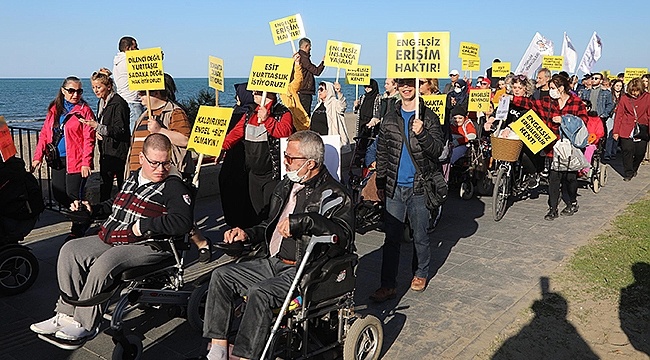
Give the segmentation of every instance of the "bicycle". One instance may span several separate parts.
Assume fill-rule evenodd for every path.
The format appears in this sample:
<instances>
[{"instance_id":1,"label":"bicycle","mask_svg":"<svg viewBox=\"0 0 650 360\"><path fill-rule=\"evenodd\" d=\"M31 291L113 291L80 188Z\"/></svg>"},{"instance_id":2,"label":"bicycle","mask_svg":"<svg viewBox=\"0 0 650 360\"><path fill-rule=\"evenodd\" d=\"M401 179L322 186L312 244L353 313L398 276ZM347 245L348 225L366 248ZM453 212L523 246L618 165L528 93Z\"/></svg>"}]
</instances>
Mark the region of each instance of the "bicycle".
<instances>
[{"instance_id":1,"label":"bicycle","mask_svg":"<svg viewBox=\"0 0 650 360\"><path fill-rule=\"evenodd\" d=\"M495 221L500 221L503 217L507 208L508 202L511 196L519 196L527 191L527 187L522 167L518 160L523 144L521 140L506 139L491 136L492 152L492 157L496 162L495 168L496 174L494 182L493 201L493 217Z\"/></svg>"}]
</instances>

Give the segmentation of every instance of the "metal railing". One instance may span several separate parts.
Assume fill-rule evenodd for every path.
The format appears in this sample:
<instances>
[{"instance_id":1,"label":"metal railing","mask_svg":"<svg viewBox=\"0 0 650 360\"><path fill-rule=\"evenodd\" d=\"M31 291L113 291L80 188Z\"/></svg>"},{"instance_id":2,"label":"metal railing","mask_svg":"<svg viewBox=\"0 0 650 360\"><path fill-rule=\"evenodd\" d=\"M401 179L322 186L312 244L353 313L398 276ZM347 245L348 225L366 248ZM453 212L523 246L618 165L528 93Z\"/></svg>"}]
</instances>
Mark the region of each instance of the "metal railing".
<instances>
[{"instance_id":1,"label":"metal railing","mask_svg":"<svg viewBox=\"0 0 650 360\"><path fill-rule=\"evenodd\" d=\"M17 152L16 156L22 159L28 168L31 168L34 151L36 147L40 133L40 131L32 128L9 125L10 132L12 136ZM43 164L39 170L34 172L34 174L39 181L43 190L43 194L47 208L54 210L60 210L60 207L53 197L52 193L51 172L50 168Z\"/></svg>"}]
</instances>

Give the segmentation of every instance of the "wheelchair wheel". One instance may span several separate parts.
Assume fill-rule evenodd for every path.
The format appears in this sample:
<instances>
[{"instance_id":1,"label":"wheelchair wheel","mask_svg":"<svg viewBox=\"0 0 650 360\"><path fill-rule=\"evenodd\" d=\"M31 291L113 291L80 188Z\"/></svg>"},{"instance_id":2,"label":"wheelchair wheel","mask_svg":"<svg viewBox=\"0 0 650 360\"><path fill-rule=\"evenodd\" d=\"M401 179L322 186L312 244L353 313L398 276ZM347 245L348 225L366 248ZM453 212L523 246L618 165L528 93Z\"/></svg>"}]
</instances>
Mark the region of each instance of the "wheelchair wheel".
<instances>
[{"instance_id":1,"label":"wheelchair wheel","mask_svg":"<svg viewBox=\"0 0 650 360\"><path fill-rule=\"evenodd\" d=\"M0 295L13 295L21 293L27 290L35 282L39 272L39 264L37 259L27 247L16 245L0 250Z\"/></svg>"},{"instance_id":2,"label":"wheelchair wheel","mask_svg":"<svg viewBox=\"0 0 650 360\"><path fill-rule=\"evenodd\" d=\"M600 177L599 179L601 186L605 186L607 184L608 174L608 165L606 164L601 163L600 166Z\"/></svg>"},{"instance_id":3,"label":"wheelchair wheel","mask_svg":"<svg viewBox=\"0 0 650 360\"><path fill-rule=\"evenodd\" d=\"M464 200L468 200L472 198L474 194L474 185L471 180L465 180L467 181L463 181L460 185L460 197Z\"/></svg>"},{"instance_id":4,"label":"wheelchair wheel","mask_svg":"<svg viewBox=\"0 0 650 360\"><path fill-rule=\"evenodd\" d=\"M126 350L120 342L116 343L115 347L112 354L112 360L135 360L139 359L142 355L143 351L143 345L141 339L135 335L131 334L125 336L129 346Z\"/></svg>"},{"instance_id":5,"label":"wheelchair wheel","mask_svg":"<svg viewBox=\"0 0 650 360\"><path fill-rule=\"evenodd\" d=\"M509 193L509 178L506 172L508 170L502 167L499 170L495 179L495 186L493 192L493 217L495 221L500 221L504 215L506 210Z\"/></svg>"},{"instance_id":6,"label":"wheelchair wheel","mask_svg":"<svg viewBox=\"0 0 650 360\"><path fill-rule=\"evenodd\" d=\"M383 342L383 329L381 321L377 317L370 315L354 320L347 333L343 348L343 360L359 360L363 359L374 360L379 359Z\"/></svg>"},{"instance_id":7,"label":"wheelchair wheel","mask_svg":"<svg viewBox=\"0 0 650 360\"><path fill-rule=\"evenodd\" d=\"M194 329L199 332L203 332L203 327L205 312L205 306L207 298L208 293L209 281L208 277L205 282L205 283L193 290L189 298L187 312L187 319L190 326Z\"/></svg>"},{"instance_id":8,"label":"wheelchair wheel","mask_svg":"<svg viewBox=\"0 0 650 360\"><path fill-rule=\"evenodd\" d=\"M486 172L482 176L477 179L476 190L476 192L480 195L486 195L491 196L492 194L494 184L493 184L492 180Z\"/></svg>"},{"instance_id":9,"label":"wheelchair wheel","mask_svg":"<svg viewBox=\"0 0 650 360\"><path fill-rule=\"evenodd\" d=\"M596 194L600 192L602 186L601 185L599 178L599 176L593 176L591 180L591 185L592 191Z\"/></svg>"}]
</instances>

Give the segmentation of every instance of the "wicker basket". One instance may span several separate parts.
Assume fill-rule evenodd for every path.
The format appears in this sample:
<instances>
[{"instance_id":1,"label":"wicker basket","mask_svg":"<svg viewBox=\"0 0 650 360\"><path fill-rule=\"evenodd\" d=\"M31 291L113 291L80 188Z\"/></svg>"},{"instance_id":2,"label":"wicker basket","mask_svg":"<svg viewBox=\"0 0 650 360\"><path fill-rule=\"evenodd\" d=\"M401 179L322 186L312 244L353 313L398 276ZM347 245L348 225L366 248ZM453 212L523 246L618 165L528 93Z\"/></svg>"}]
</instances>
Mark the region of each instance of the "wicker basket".
<instances>
[{"instance_id":1,"label":"wicker basket","mask_svg":"<svg viewBox=\"0 0 650 360\"><path fill-rule=\"evenodd\" d=\"M523 141L519 140L500 138L491 135L491 141L492 157L497 160L512 162L517 161L523 145Z\"/></svg>"}]
</instances>

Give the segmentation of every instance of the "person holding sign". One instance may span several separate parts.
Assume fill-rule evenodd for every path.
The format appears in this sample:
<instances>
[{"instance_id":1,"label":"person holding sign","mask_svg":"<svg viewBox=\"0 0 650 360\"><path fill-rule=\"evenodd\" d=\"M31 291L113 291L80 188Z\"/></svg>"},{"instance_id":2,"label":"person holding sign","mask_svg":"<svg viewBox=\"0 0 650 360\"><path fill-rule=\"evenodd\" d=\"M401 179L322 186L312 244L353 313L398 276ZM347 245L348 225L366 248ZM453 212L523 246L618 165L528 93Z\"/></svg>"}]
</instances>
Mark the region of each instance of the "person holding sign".
<instances>
[{"instance_id":1,"label":"person holding sign","mask_svg":"<svg viewBox=\"0 0 650 360\"><path fill-rule=\"evenodd\" d=\"M314 65L310 60L312 47L310 39L306 38L299 39L299 48L300 62L303 78L299 91L300 101L304 110L308 113L311 111L311 105L313 96L315 92L315 80L314 76L320 76L324 69L324 57L318 66Z\"/></svg>"},{"instance_id":2,"label":"person holding sign","mask_svg":"<svg viewBox=\"0 0 650 360\"><path fill-rule=\"evenodd\" d=\"M346 100L341 90L341 86L339 83L321 82L318 86L318 101L312 114L311 120L310 129L322 135L336 135L340 136L341 154L351 152L350 141L347 128L345 121Z\"/></svg>"},{"instance_id":3,"label":"person holding sign","mask_svg":"<svg viewBox=\"0 0 650 360\"><path fill-rule=\"evenodd\" d=\"M648 142L648 130L650 123L650 93L643 91L643 85L640 78L635 78L628 83L625 95L621 97L620 101L617 107L614 121L613 140L620 141L623 157L624 181L629 181L636 175L645 153ZM636 124L638 124L639 134L634 135Z\"/></svg>"},{"instance_id":4,"label":"person holding sign","mask_svg":"<svg viewBox=\"0 0 650 360\"><path fill-rule=\"evenodd\" d=\"M304 109L300 99L299 91L303 80L302 67L300 63L300 57L299 52L293 55L294 62L294 66L292 74L292 79L286 93L281 93L280 96L283 104L288 108L292 115L294 127L297 131L309 129L310 123L309 115Z\"/></svg>"},{"instance_id":5,"label":"person holding sign","mask_svg":"<svg viewBox=\"0 0 650 360\"><path fill-rule=\"evenodd\" d=\"M280 168L281 164L280 143L279 139L290 135L294 132L292 115L288 108L277 102L277 97L275 93L266 92L266 98L262 100L262 91L253 91L254 101L257 105L254 111L244 114L226 136L224 140L222 150L227 151L242 140L244 145L246 167L249 171L248 191L256 216L256 224L265 219L268 214L268 208L273 190L280 180Z\"/></svg>"},{"instance_id":6,"label":"person holding sign","mask_svg":"<svg viewBox=\"0 0 650 360\"><path fill-rule=\"evenodd\" d=\"M357 121L357 137L372 137L376 135L378 129L376 126L380 120L380 112L381 98L377 81L374 79L370 79L370 83L364 87L365 92L359 99L354 101L354 112L359 114Z\"/></svg>"},{"instance_id":7,"label":"person holding sign","mask_svg":"<svg viewBox=\"0 0 650 360\"><path fill-rule=\"evenodd\" d=\"M427 202L424 190L424 174L439 171L436 163L443 150L443 137L438 116L421 101L419 103L419 118L415 119L416 107L416 96L415 79L398 79L398 86L402 99L390 104L381 124L377 144L377 177L376 181L379 197L385 200L385 236L382 252L381 285L370 297L373 301L383 302L396 296L397 279L400 257L401 240L404 236L404 223L407 215L413 232L414 255L417 260L413 262L416 266L410 288L415 291L421 291L425 289L429 274L430 253L430 241L427 231L429 224L430 211L426 211Z\"/></svg>"},{"instance_id":8,"label":"person holding sign","mask_svg":"<svg viewBox=\"0 0 650 360\"><path fill-rule=\"evenodd\" d=\"M52 189L53 197L63 207L67 208L75 200L81 200L83 196L86 182L91 173L96 134L94 129L80 120L92 120L96 117L82 96L83 92L81 80L73 75L64 80L56 97L49 105L47 116L43 124L36 147L31 168L32 172L39 169L47 151L49 158L53 160L47 163L51 168ZM72 223L71 232L67 239L83 236L88 225Z\"/></svg>"}]
</instances>

